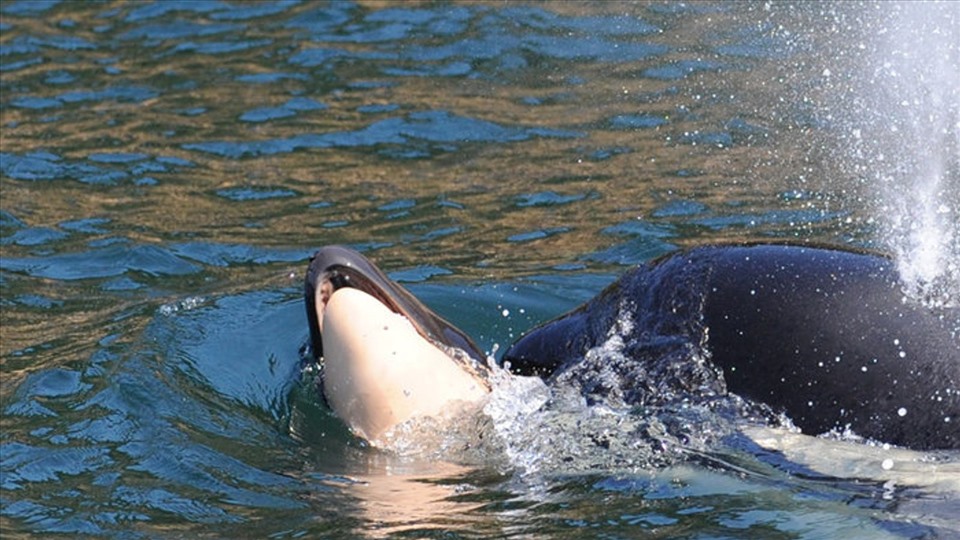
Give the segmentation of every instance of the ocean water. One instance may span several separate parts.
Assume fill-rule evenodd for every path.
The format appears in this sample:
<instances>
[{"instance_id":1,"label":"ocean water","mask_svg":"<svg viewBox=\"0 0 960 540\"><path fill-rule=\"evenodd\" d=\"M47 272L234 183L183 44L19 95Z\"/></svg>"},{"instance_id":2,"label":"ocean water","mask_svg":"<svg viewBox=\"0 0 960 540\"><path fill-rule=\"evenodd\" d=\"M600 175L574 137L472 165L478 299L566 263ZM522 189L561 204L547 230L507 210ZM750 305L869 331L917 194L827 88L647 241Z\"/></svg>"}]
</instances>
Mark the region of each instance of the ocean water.
<instances>
[{"instance_id":1,"label":"ocean water","mask_svg":"<svg viewBox=\"0 0 960 540\"><path fill-rule=\"evenodd\" d=\"M697 406L647 417L637 411L591 406L532 383L505 378L485 410L425 442L430 426L413 426L390 448L372 448L351 434L317 397L301 357L308 333L301 295L308 256L323 244L345 244L360 250L495 356L524 331L587 300L631 266L683 247L713 242L785 240L874 248L896 254L914 294L937 305L957 303L960 253L960 55L956 4L820 3L450 2L79 2L27 0L0 3L0 531L3 536L142 538L487 537L532 538L955 538L960 536L960 458L954 453L917 454L843 440L798 438L785 433L746 434Z\"/></svg>"}]
</instances>

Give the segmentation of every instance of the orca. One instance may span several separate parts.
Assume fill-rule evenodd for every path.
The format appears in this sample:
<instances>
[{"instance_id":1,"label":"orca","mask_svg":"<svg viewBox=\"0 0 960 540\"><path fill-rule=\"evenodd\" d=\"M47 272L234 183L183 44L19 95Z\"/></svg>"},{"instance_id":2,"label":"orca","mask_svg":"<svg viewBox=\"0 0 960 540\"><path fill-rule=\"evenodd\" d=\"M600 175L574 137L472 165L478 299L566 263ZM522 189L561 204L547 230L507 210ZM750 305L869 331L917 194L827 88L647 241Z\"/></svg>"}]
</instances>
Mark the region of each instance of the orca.
<instances>
[{"instance_id":1,"label":"orca","mask_svg":"<svg viewBox=\"0 0 960 540\"><path fill-rule=\"evenodd\" d=\"M305 301L313 355L322 365L322 393L336 415L345 421L355 434L373 443L399 424L418 417L435 417L451 414L464 405L477 402L490 391L486 357L468 336L438 316L359 253L339 245L321 248L312 258L305 279Z\"/></svg>"},{"instance_id":2,"label":"orca","mask_svg":"<svg viewBox=\"0 0 960 540\"><path fill-rule=\"evenodd\" d=\"M960 309L953 307L932 308L908 296L891 258L867 251L790 244L704 245L679 251L632 269L589 302L525 334L504 353L503 358L514 372L555 380L578 368L589 351L619 332L623 341L622 352L643 373L683 379L687 376L670 353L681 346L688 357L703 358L719 373L721 383L709 390L730 392L784 414L805 434L851 431L862 437L915 450L960 449ZM623 390L628 402L645 403L651 400L649 385ZM699 386L680 379L681 390L693 391ZM690 370L702 378L704 371Z\"/></svg>"},{"instance_id":3,"label":"orca","mask_svg":"<svg viewBox=\"0 0 960 540\"><path fill-rule=\"evenodd\" d=\"M620 388L610 388L607 382L582 381L581 391L589 398L599 392L619 392L627 403L642 405L731 393L785 415L806 435L848 430L862 437L915 450L960 449L960 308L931 308L908 297L891 258L871 252L841 248L783 244L705 245L679 251L633 268L589 302L524 334L503 354L502 361L515 375L536 375L553 384L575 377L589 378L586 362L613 362L597 352L612 338L616 338ZM434 313L360 254L342 246L327 246L313 255L305 279L305 301L313 355L323 366L322 391L333 410L357 435L374 442L400 423L419 416L441 416L483 399L490 392L490 367L484 354L468 336Z\"/></svg>"}]
</instances>

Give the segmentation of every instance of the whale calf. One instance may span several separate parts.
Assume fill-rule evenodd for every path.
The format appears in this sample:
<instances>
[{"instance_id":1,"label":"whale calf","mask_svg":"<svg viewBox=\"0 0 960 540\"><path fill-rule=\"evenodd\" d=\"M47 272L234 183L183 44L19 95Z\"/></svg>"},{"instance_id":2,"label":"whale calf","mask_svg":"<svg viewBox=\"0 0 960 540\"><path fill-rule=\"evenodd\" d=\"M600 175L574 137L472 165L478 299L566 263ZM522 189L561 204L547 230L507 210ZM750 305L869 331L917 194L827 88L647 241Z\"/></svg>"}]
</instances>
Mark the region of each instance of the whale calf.
<instances>
[{"instance_id":1,"label":"whale calf","mask_svg":"<svg viewBox=\"0 0 960 540\"><path fill-rule=\"evenodd\" d=\"M917 450L960 448L960 309L929 308L906 297L891 259L865 251L797 245L758 244L705 246L680 251L634 268L586 304L521 336L503 355L502 362L518 375L537 375L552 383L573 377L581 378L583 393L620 392L626 402L643 405L661 400L732 393L786 415L807 435L847 429L862 437ZM399 423L418 416L434 416L483 399L491 389L485 356L468 336L436 315L359 253L343 247L328 246L313 256L305 280L305 300L313 354L323 364L322 391L333 409L358 435L372 441ZM611 388L608 380L590 381L589 364L615 361L595 352L616 337L620 388Z\"/></svg>"},{"instance_id":2,"label":"whale calf","mask_svg":"<svg viewBox=\"0 0 960 540\"><path fill-rule=\"evenodd\" d=\"M438 316L356 251L337 246L321 248L312 258L305 278L305 302L314 358L322 361L322 392L331 409L360 437L374 443L392 428L412 418L441 416L457 409L459 405L476 402L489 392L486 358L468 336Z\"/></svg>"}]
</instances>

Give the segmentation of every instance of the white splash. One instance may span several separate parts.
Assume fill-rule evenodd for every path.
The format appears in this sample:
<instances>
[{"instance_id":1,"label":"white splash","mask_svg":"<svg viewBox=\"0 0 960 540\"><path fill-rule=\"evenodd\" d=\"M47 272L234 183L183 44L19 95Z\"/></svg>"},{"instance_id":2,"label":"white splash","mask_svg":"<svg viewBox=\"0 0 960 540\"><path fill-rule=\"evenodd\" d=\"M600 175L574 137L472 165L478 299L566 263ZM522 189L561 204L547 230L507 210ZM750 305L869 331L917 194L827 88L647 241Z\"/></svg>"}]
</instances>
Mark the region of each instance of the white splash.
<instances>
[{"instance_id":1,"label":"white splash","mask_svg":"<svg viewBox=\"0 0 960 540\"><path fill-rule=\"evenodd\" d=\"M854 112L863 115L866 125L856 130L862 134L861 155L868 163L865 169L873 171L881 201L879 218L884 227L885 242L895 255L907 295L932 305L960 305L960 2L907 2L883 5L885 13L875 35L876 41L861 96L867 110Z\"/></svg>"},{"instance_id":2,"label":"white splash","mask_svg":"<svg viewBox=\"0 0 960 540\"><path fill-rule=\"evenodd\" d=\"M192 296L177 301L161 305L158 310L159 314L163 316L172 316L180 312L190 311L203 306L207 304L208 300L207 298L200 296Z\"/></svg>"},{"instance_id":3,"label":"white splash","mask_svg":"<svg viewBox=\"0 0 960 540\"><path fill-rule=\"evenodd\" d=\"M483 409L483 413L491 419L493 430L499 439L510 465L524 471L533 471L538 469L542 457L529 442L535 439L537 433L529 428L542 419L535 414L550 399L551 391L540 377L525 377L513 375L492 363L492 391Z\"/></svg>"}]
</instances>

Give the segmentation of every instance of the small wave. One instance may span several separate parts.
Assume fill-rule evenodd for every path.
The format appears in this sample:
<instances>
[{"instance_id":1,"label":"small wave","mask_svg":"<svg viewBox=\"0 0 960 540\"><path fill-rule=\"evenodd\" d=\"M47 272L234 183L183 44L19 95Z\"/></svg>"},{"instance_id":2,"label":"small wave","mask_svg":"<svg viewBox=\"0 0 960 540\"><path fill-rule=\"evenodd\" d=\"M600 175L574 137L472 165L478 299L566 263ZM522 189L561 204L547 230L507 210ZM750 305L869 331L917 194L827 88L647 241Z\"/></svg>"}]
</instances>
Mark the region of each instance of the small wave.
<instances>
[{"instance_id":1,"label":"small wave","mask_svg":"<svg viewBox=\"0 0 960 540\"><path fill-rule=\"evenodd\" d=\"M479 405L452 408L444 417L416 418L397 426L376 443L377 447L397 456L408 459L428 457L442 461L493 468L524 478L564 474L620 471L627 474L660 469L706 452L708 448L731 434L741 416L731 411L745 408L743 401L734 396L719 398L704 403L684 402L652 407L636 407L615 398L602 403L588 401L577 385L556 381L546 382L540 378L514 375L489 358L492 393ZM621 384L616 373L610 373L611 385ZM618 348L614 341L605 345L607 350Z\"/></svg>"},{"instance_id":2,"label":"small wave","mask_svg":"<svg viewBox=\"0 0 960 540\"><path fill-rule=\"evenodd\" d=\"M161 316L172 316L180 312L192 310L207 304L208 300L207 298L200 296L193 296L160 306L158 311Z\"/></svg>"}]
</instances>

